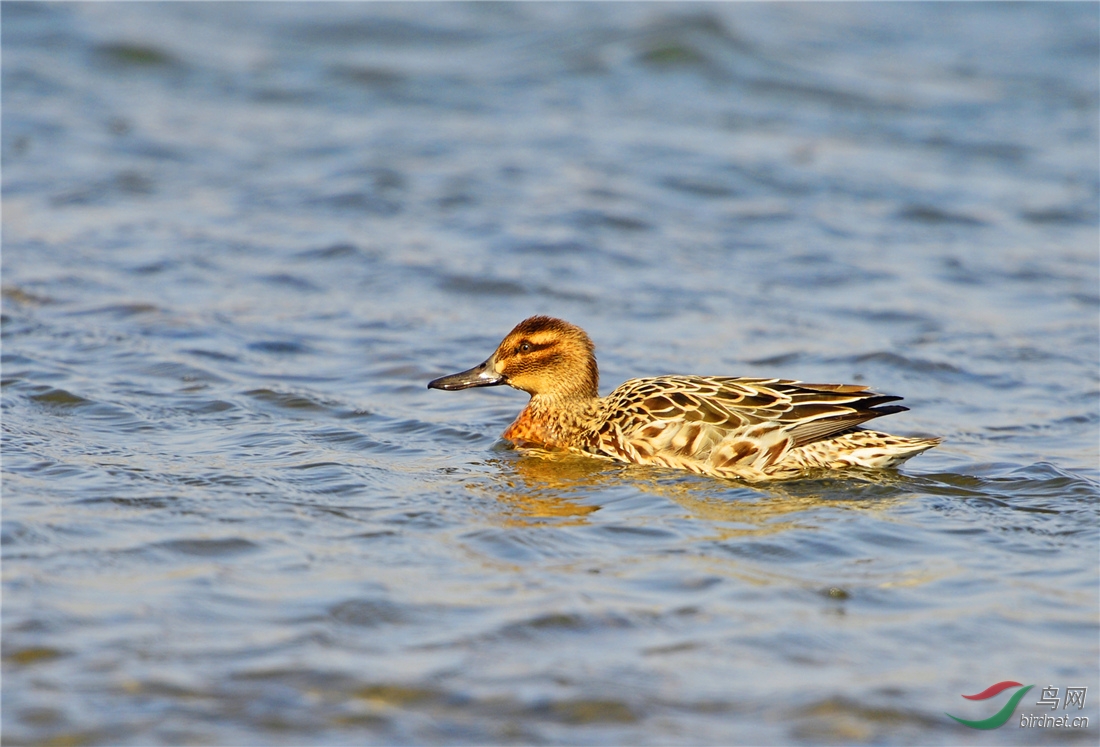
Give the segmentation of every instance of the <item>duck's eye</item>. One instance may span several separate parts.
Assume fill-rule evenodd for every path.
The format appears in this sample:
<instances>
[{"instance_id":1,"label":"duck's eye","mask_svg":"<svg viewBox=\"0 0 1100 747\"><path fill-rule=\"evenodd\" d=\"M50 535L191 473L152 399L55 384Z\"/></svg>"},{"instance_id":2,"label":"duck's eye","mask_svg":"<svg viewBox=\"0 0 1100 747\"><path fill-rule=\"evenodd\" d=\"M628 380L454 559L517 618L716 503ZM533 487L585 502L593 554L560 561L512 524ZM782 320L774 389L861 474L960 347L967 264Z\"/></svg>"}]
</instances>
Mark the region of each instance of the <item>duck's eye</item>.
<instances>
[{"instance_id":1,"label":"duck's eye","mask_svg":"<svg viewBox=\"0 0 1100 747\"><path fill-rule=\"evenodd\" d=\"M523 342L519 347L520 352L529 352L531 349L531 344L528 342Z\"/></svg>"}]
</instances>

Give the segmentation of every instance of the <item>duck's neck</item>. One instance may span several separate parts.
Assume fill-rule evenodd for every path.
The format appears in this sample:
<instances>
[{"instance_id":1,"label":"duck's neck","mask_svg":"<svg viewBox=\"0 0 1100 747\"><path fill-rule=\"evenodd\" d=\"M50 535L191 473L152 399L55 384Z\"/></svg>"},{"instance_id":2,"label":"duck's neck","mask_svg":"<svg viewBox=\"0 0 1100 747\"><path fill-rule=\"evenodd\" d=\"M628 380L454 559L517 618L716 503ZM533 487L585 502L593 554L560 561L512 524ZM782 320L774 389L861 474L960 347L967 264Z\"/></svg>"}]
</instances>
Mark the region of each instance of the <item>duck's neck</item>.
<instances>
[{"instance_id":1,"label":"duck's neck","mask_svg":"<svg viewBox=\"0 0 1100 747\"><path fill-rule=\"evenodd\" d=\"M539 394L533 396L526 407L501 436L517 445L538 445L565 449L578 446L581 435L593 428L599 409L599 397L584 395Z\"/></svg>"}]
</instances>

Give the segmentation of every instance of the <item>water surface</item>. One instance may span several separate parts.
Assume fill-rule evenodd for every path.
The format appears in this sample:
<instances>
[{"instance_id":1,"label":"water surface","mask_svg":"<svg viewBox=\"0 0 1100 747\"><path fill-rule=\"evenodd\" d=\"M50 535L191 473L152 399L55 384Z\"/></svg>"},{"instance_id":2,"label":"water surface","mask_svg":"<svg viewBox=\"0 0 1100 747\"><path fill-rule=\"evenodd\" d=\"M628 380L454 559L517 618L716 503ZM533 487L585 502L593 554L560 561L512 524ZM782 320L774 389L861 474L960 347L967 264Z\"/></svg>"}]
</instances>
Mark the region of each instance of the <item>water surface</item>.
<instances>
[{"instance_id":1,"label":"water surface","mask_svg":"<svg viewBox=\"0 0 1100 747\"><path fill-rule=\"evenodd\" d=\"M998 743L1096 742L1098 725L1098 370L1098 14L1095 4L469 4L3 4L3 740L13 744L583 743L587 744L986 743L943 714L985 719L1005 702L960 699L1005 679L1045 687L1087 686L1088 729L1000 729ZM862 383L905 397L912 410L880 421L888 432L940 434L947 441L897 472L870 472L755 486L654 469L518 454L497 441L526 398L515 390L427 391L427 380L480 363L515 322L541 312L583 325L597 343L604 393L631 376L690 372ZM1016 714L1042 711L1029 694Z\"/></svg>"}]
</instances>

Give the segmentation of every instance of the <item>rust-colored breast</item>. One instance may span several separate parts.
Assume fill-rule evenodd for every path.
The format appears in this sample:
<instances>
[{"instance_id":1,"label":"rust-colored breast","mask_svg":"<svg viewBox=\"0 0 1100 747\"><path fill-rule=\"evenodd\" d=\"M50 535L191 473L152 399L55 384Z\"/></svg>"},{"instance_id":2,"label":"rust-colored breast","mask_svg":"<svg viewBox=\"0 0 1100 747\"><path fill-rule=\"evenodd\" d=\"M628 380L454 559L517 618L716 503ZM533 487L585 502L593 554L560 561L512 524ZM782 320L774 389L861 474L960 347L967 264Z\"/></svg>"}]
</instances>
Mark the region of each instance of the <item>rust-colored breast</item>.
<instances>
[{"instance_id":1,"label":"rust-colored breast","mask_svg":"<svg viewBox=\"0 0 1100 747\"><path fill-rule=\"evenodd\" d=\"M541 422L528 406L520 414L512 424L502 433L502 438L510 441L517 445L532 444L530 445L559 446L551 434L551 430L546 422Z\"/></svg>"}]
</instances>

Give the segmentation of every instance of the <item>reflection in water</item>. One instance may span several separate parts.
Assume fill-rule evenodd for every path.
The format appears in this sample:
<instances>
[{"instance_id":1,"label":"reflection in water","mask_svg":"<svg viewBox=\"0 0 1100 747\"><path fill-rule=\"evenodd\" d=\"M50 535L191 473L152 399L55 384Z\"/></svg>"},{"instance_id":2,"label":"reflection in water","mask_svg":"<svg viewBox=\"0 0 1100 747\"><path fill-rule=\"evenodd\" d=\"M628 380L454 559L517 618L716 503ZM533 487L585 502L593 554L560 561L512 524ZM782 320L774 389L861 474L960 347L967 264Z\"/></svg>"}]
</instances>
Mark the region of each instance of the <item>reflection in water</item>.
<instances>
[{"instance_id":1,"label":"reflection in water","mask_svg":"<svg viewBox=\"0 0 1100 747\"><path fill-rule=\"evenodd\" d=\"M957 562L919 555L889 566L874 561L877 548L905 548L913 543L892 518L908 503L918 500L926 478L914 478L889 470L849 470L842 476L824 470L819 478L751 485L640 465L624 465L559 452L531 449L511 452L489 464L495 470L466 485L490 499L497 509L486 518L499 529L480 531L470 544L484 557L548 568L547 561L560 573L584 573L589 560L606 552L606 533L631 536L639 543L626 557L648 555L693 557L696 570L717 578L735 578L750 585L805 588L835 600L846 600L854 589L883 589L921 586L959 573ZM560 531L527 535L511 532L516 528L539 527ZM568 572L556 561L569 558ZM881 529L867 531L868 520ZM566 532L587 527L589 532Z\"/></svg>"},{"instance_id":2,"label":"reflection in water","mask_svg":"<svg viewBox=\"0 0 1100 747\"><path fill-rule=\"evenodd\" d=\"M835 486L842 481L835 478L813 482L800 488L777 485L753 490L753 498L734 500L713 495L700 494L687 485L661 485L655 492L664 495L689 511L697 519L715 522L715 539L727 539L746 536L775 534L794 529L817 529L820 524L820 511L824 508L866 511L873 513L882 513L902 500L903 491L894 491L884 494L868 495L864 485L853 476L852 496L837 499ZM818 482L828 482L830 489L819 486Z\"/></svg>"},{"instance_id":3,"label":"reflection in water","mask_svg":"<svg viewBox=\"0 0 1100 747\"><path fill-rule=\"evenodd\" d=\"M540 449L526 449L490 463L499 468L500 483L485 489L502 503L504 525L547 524L549 518L571 518L563 524L584 524L586 516L602 508L591 503L592 496L600 496L620 487L658 496L685 508L691 518L713 524L715 531L710 540L779 533L791 529L814 529L818 524L815 518L823 508L877 512L887 511L913 494L914 479L890 470L849 470L841 478L832 473L819 479L805 479L757 486L646 466L622 465L598 459Z\"/></svg>"},{"instance_id":4,"label":"reflection in water","mask_svg":"<svg viewBox=\"0 0 1100 747\"><path fill-rule=\"evenodd\" d=\"M511 459L495 459L490 463L500 468L500 484L487 489L502 505L501 523L505 526L548 525L547 519L559 519L554 526L587 524L586 516L599 510L600 506L583 503L585 499L596 492L597 486L607 487L610 477L621 471L621 467L600 460L539 450L531 450Z\"/></svg>"}]
</instances>

